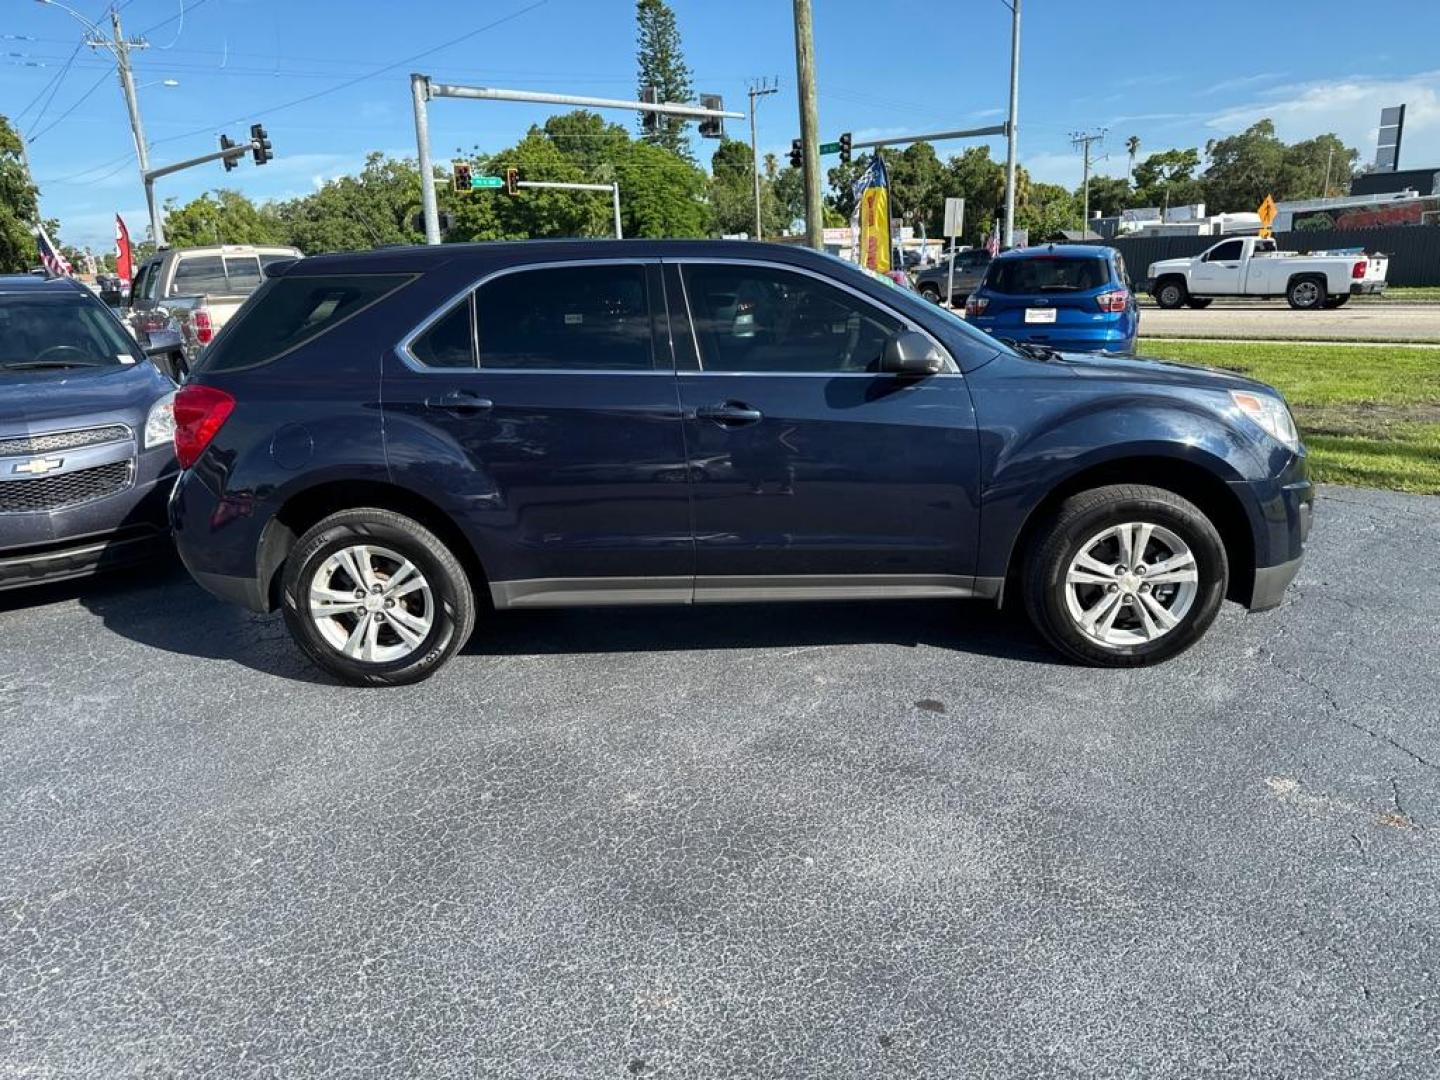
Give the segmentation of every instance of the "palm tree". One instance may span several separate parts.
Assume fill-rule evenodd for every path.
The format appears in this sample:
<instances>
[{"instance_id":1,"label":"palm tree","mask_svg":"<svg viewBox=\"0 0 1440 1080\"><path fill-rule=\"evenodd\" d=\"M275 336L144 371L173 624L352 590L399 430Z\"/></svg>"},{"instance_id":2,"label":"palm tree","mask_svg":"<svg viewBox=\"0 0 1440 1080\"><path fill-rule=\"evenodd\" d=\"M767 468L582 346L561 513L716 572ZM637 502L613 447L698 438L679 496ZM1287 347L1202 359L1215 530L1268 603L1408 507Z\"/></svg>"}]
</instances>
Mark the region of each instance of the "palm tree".
<instances>
[{"instance_id":1,"label":"palm tree","mask_svg":"<svg viewBox=\"0 0 1440 1080\"><path fill-rule=\"evenodd\" d=\"M1133 171L1137 155L1141 144L1138 136L1133 135L1128 137L1125 144L1129 160L1129 165L1127 173L1127 181L1133 182Z\"/></svg>"}]
</instances>

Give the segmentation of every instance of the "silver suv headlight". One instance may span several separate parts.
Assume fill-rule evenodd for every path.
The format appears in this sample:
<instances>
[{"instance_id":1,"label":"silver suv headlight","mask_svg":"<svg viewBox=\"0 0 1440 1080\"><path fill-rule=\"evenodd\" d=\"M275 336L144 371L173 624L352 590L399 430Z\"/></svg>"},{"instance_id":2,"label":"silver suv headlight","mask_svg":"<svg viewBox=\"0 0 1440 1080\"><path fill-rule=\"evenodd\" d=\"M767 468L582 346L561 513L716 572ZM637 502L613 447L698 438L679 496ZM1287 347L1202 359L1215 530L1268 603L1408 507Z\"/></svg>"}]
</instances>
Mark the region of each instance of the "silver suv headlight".
<instances>
[{"instance_id":1,"label":"silver suv headlight","mask_svg":"<svg viewBox=\"0 0 1440 1080\"><path fill-rule=\"evenodd\" d=\"M1231 390L1230 396L1240 412L1276 440L1293 452L1299 449L1300 441L1293 417L1283 399L1273 395Z\"/></svg>"},{"instance_id":2,"label":"silver suv headlight","mask_svg":"<svg viewBox=\"0 0 1440 1080\"><path fill-rule=\"evenodd\" d=\"M171 392L156 401L148 413L144 429L143 446L147 449L165 444L173 444L175 432L174 403L175 393Z\"/></svg>"}]
</instances>

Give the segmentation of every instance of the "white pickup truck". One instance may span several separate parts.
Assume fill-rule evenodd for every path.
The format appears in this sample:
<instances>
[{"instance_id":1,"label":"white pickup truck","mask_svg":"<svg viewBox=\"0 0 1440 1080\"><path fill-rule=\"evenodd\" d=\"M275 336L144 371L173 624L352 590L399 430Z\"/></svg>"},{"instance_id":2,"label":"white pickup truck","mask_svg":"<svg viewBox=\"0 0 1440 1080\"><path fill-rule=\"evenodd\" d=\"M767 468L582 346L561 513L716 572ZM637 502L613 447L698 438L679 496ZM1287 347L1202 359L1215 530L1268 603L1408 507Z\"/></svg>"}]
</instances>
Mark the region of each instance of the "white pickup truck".
<instances>
[{"instance_id":1,"label":"white pickup truck","mask_svg":"<svg viewBox=\"0 0 1440 1080\"><path fill-rule=\"evenodd\" d=\"M1148 267L1146 289L1162 308L1206 308L1215 297L1285 298L1292 308L1304 310L1339 308L1354 294L1384 292L1389 257L1358 254L1302 254L1281 251L1271 238L1245 237L1223 240L1196 257L1165 260L1153 263Z\"/></svg>"}]
</instances>

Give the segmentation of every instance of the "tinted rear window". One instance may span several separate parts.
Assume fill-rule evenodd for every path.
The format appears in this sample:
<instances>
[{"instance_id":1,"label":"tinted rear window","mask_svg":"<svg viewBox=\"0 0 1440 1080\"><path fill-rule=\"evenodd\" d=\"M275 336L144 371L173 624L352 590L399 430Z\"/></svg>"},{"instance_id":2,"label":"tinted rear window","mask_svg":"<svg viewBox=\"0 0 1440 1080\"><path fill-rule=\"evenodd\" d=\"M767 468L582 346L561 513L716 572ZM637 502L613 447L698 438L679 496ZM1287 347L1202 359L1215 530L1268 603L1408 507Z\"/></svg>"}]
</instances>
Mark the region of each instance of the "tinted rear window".
<instances>
[{"instance_id":1,"label":"tinted rear window","mask_svg":"<svg viewBox=\"0 0 1440 1080\"><path fill-rule=\"evenodd\" d=\"M170 296L201 295L223 295L229 291L222 259L218 256L193 256L180 258L174 273L169 290Z\"/></svg>"},{"instance_id":2,"label":"tinted rear window","mask_svg":"<svg viewBox=\"0 0 1440 1080\"><path fill-rule=\"evenodd\" d=\"M1029 258L995 260L991 265L984 285L992 291L1004 294L1033 294L1037 293L1087 291L1103 287L1110 282L1108 263L1103 257L1089 257L1038 256Z\"/></svg>"},{"instance_id":3,"label":"tinted rear window","mask_svg":"<svg viewBox=\"0 0 1440 1080\"><path fill-rule=\"evenodd\" d=\"M411 275L288 276L267 281L256 292L195 365L197 371L225 371L262 365L316 338L380 300L411 280Z\"/></svg>"}]
</instances>

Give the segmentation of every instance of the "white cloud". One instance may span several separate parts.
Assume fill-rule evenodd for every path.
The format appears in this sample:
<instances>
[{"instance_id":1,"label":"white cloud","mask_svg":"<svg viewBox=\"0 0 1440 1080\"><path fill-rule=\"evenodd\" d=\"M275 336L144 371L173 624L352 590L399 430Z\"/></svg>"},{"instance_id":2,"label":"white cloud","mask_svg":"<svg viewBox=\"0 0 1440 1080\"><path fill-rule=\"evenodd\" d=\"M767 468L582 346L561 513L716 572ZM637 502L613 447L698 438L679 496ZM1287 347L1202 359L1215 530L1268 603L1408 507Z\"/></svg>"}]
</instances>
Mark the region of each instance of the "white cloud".
<instances>
[{"instance_id":1,"label":"white cloud","mask_svg":"<svg viewBox=\"0 0 1440 1080\"><path fill-rule=\"evenodd\" d=\"M1268 90L1249 103L1228 108L1210 117L1205 125L1220 135L1235 133L1266 117L1274 121L1278 136L1289 143L1332 131L1360 151L1362 161L1372 159L1381 108L1405 103L1407 108L1401 155L1401 168L1440 165L1440 70L1395 77L1349 76Z\"/></svg>"},{"instance_id":2,"label":"white cloud","mask_svg":"<svg viewBox=\"0 0 1440 1080\"><path fill-rule=\"evenodd\" d=\"M1201 90L1197 91L1197 96L1210 96L1250 88L1256 87L1266 82L1272 82L1286 77L1286 73L1260 73L1254 75L1244 76L1223 80Z\"/></svg>"}]
</instances>

